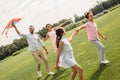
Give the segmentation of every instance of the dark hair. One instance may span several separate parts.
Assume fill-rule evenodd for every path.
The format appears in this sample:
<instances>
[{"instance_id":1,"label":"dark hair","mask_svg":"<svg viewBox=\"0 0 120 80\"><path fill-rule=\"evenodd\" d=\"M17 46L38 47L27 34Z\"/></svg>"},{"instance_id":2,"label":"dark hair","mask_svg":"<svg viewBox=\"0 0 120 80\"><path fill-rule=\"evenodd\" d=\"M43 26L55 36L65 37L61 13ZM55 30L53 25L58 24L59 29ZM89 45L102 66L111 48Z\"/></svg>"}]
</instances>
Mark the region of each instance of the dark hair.
<instances>
[{"instance_id":1,"label":"dark hair","mask_svg":"<svg viewBox=\"0 0 120 80\"><path fill-rule=\"evenodd\" d=\"M35 27L32 25L28 26L31 27Z\"/></svg>"},{"instance_id":2,"label":"dark hair","mask_svg":"<svg viewBox=\"0 0 120 80\"><path fill-rule=\"evenodd\" d=\"M89 13L92 13L92 11L89 11L84 14L86 16L84 17L88 19L89 15Z\"/></svg>"},{"instance_id":3,"label":"dark hair","mask_svg":"<svg viewBox=\"0 0 120 80\"><path fill-rule=\"evenodd\" d=\"M49 25L53 26L49 23L45 25L47 26L44 27L48 28L46 27Z\"/></svg>"},{"instance_id":4,"label":"dark hair","mask_svg":"<svg viewBox=\"0 0 120 80\"><path fill-rule=\"evenodd\" d=\"M57 34L56 41L56 45L58 49L59 47L59 43L61 39L64 32L62 28L60 28L56 30L56 36Z\"/></svg>"}]
</instances>

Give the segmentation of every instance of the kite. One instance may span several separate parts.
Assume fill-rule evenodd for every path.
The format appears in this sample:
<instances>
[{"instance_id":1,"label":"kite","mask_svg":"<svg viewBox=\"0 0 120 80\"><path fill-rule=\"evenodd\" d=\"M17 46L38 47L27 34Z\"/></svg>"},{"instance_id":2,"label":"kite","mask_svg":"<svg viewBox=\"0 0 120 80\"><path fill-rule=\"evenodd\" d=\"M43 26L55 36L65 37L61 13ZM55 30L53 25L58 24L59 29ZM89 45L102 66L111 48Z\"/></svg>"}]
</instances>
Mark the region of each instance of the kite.
<instances>
[{"instance_id":1,"label":"kite","mask_svg":"<svg viewBox=\"0 0 120 80\"><path fill-rule=\"evenodd\" d=\"M14 28L14 26L12 24L14 23L15 24L21 20L23 18L15 18L11 19L8 23L7 26L6 26L1 34L1 37L5 32L6 37L8 37L8 36L7 33L8 35L8 31L10 28Z\"/></svg>"}]
</instances>

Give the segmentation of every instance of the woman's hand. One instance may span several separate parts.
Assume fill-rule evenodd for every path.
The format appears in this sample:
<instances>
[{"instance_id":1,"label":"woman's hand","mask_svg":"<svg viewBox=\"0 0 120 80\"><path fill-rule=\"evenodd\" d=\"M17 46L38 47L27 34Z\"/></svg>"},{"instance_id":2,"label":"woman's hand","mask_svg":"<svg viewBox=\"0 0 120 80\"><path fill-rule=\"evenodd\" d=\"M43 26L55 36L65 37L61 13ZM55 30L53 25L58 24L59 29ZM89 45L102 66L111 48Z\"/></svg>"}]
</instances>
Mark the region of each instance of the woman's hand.
<instances>
[{"instance_id":1,"label":"woman's hand","mask_svg":"<svg viewBox=\"0 0 120 80\"><path fill-rule=\"evenodd\" d=\"M59 68L58 63L57 65L56 63L54 67L57 71Z\"/></svg>"}]
</instances>

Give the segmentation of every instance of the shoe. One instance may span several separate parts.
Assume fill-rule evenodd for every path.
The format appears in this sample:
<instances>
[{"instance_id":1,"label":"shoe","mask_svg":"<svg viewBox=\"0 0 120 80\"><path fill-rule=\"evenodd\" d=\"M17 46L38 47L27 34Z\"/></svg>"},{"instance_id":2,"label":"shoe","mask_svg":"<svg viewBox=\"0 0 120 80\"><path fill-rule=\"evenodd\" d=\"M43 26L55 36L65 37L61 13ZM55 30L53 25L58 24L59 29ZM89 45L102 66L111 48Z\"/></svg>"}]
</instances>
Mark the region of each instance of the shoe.
<instances>
[{"instance_id":1,"label":"shoe","mask_svg":"<svg viewBox=\"0 0 120 80\"><path fill-rule=\"evenodd\" d=\"M40 71L37 71L38 76L39 78L43 76L42 75Z\"/></svg>"},{"instance_id":2,"label":"shoe","mask_svg":"<svg viewBox=\"0 0 120 80\"><path fill-rule=\"evenodd\" d=\"M49 72L48 75L53 75L54 73L53 72Z\"/></svg>"},{"instance_id":3,"label":"shoe","mask_svg":"<svg viewBox=\"0 0 120 80\"><path fill-rule=\"evenodd\" d=\"M110 62L106 60L104 60L99 63L104 64L108 64Z\"/></svg>"}]
</instances>

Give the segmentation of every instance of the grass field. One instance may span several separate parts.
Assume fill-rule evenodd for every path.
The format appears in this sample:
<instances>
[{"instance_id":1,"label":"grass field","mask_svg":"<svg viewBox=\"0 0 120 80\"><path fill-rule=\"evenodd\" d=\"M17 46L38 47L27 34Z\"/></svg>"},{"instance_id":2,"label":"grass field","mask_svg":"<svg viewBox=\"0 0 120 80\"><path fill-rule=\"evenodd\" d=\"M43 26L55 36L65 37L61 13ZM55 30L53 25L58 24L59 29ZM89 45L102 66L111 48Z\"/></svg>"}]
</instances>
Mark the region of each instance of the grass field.
<instances>
[{"instance_id":1,"label":"grass field","mask_svg":"<svg viewBox=\"0 0 120 80\"><path fill-rule=\"evenodd\" d=\"M106 49L106 57L110 62L109 64L105 65L100 65L98 59L97 50L95 46L88 41L87 36L85 30L80 31L78 35L74 37L73 42L72 40L71 44L74 50L74 55L76 59L77 62L83 67L84 73L84 80L120 80L120 58L120 8L118 8L96 19L95 20L95 21L98 25L99 31L104 34L107 38L107 40L105 41L101 39L102 43L105 45ZM43 77L39 79L37 77L36 69L36 65L30 53L26 47L22 53L15 56L11 56L0 62L0 80L69 80L71 72L71 69L64 70L63 68L60 68L59 72L54 69L55 59L55 54L52 49L50 40L48 40L45 44L49 51L49 54L47 55L50 65L51 70L55 72L56 73L52 76L47 76L47 75L43 61L42 64L41 69ZM74 29L66 33L68 38L72 33ZM77 75L75 80L79 80L78 79Z\"/></svg>"}]
</instances>

